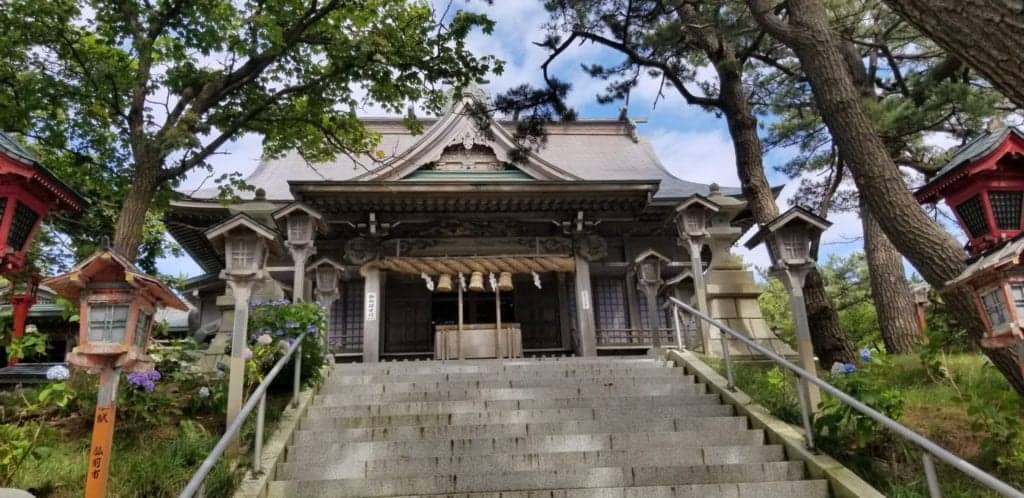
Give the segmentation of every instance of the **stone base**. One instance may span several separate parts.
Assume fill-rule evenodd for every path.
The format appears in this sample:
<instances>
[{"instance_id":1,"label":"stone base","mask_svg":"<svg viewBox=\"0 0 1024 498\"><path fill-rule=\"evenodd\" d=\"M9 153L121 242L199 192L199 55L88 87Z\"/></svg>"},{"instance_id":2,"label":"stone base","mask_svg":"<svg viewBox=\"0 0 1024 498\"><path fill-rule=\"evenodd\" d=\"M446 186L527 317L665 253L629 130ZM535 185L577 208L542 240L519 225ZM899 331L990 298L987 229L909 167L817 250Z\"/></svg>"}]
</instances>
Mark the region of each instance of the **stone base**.
<instances>
[{"instance_id":1,"label":"stone base","mask_svg":"<svg viewBox=\"0 0 1024 498\"><path fill-rule=\"evenodd\" d=\"M706 277L709 314L764 347L780 355L788 357L796 357L797 353L787 344L776 336L770 329L760 310L758 300L763 288L755 282L753 272L739 269L717 269L709 271ZM735 358L750 359L764 358L762 354L750 349L747 345L736 339L727 339L730 355ZM709 342L704 349L707 355L715 357L722 357L721 331L716 327L709 327Z\"/></svg>"}]
</instances>

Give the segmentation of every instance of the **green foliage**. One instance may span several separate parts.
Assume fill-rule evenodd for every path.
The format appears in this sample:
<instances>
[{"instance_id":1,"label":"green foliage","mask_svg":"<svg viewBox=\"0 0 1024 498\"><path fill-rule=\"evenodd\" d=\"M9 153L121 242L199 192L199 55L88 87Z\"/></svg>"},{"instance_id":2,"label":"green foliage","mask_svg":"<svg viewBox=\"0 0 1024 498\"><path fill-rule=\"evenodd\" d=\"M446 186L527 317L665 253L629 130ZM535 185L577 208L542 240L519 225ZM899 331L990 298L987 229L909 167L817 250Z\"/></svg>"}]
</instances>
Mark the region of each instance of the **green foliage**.
<instances>
[{"instance_id":1,"label":"green foliage","mask_svg":"<svg viewBox=\"0 0 1024 498\"><path fill-rule=\"evenodd\" d=\"M67 382L60 381L50 383L40 390L37 396L37 400L39 404L45 406L51 404L62 411L66 410L69 406L77 397L77 392L67 384Z\"/></svg>"},{"instance_id":2,"label":"green foliage","mask_svg":"<svg viewBox=\"0 0 1024 498\"><path fill-rule=\"evenodd\" d=\"M737 366L734 371L735 378L737 385L743 386L744 391L748 393L760 404L764 406L773 414L784 421L793 424L801 424L801 412L793 375L777 366L772 366L766 370L741 367Z\"/></svg>"},{"instance_id":3,"label":"green foliage","mask_svg":"<svg viewBox=\"0 0 1024 498\"><path fill-rule=\"evenodd\" d=\"M892 455L901 445L877 422L835 398L824 394L819 413L814 422L815 441L820 449L862 474L873 475L875 480L880 480L886 470L878 468L878 462ZM868 361L864 361L861 367L847 373L840 368L828 379L831 383L844 392L890 418L897 420L901 417L904 404L902 393L890 385L887 378L891 365L883 353L877 353Z\"/></svg>"},{"instance_id":4,"label":"green foliage","mask_svg":"<svg viewBox=\"0 0 1024 498\"><path fill-rule=\"evenodd\" d=\"M306 333L302 343L302 364L301 379L304 384L318 384L322 377L321 368L325 364L324 334L326 330L324 310L317 303L302 302L293 304L283 299L267 303L254 303L249 318L250 345L249 350L251 356L246 363L246 379L251 389L259 384L277 361L284 355L288 348L301 334ZM274 381L291 382L293 362L289 362L287 367Z\"/></svg>"},{"instance_id":5,"label":"green foliage","mask_svg":"<svg viewBox=\"0 0 1024 498\"><path fill-rule=\"evenodd\" d=\"M881 337L875 308L872 299L867 263L863 252L855 252L845 256L832 255L819 267L827 292L835 307L843 329L854 344L863 347L881 347ZM761 310L770 327L777 332L780 337L792 345L794 344L793 324L789 301L789 295L780 281L761 270L762 277L766 279L768 284L759 299Z\"/></svg>"},{"instance_id":6,"label":"green foliage","mask_svg":"<svg viewBox=\"0 0 1024 498\"><path fill-rule=\"evenodd\" d=\"M8 361L16 358L20 360L30 360L45 355L48 343L48 337L42 333L33 325L29 325L21 338L11 338L8 344L6 345Z\"/></svg>"},{"instance_id":7,"label":"green foliage","mask_svg":"<svg viewBox=\"0 0 1024 498\"><path fill-rule=\"evenodd\" d=\"M28 459L39 456L40 452L37 443L42 427L37 423L11 424L0 424L0 487L12 486L12 479L15 474Z\"/></svg>"},{"instance_id":8,"label":"green foliage","mask_svg":"<svg viewBox=\"0 0 1024 498\"><path fill-rule=\"evenodd\" d=\"M0 129L25 136L47 166L93 201L84 214L52 220L49 248L69 235L76 254L57 255L56 260L74 260L94 250L101 237L112 234L130 191L136 194L134 208L148 210L139 238L141 267L153 273L156 258L181 250L165 244L161 212L183 177L192 170L213 171L209 159L226 144L250 133L262 137L265 155L273 157L295 148L309 161L322 161L341 153L373 153L380 138L357 118L359 108L373 103L394 114L416 104L434 113L445 104L444 80L460 88L502 68L501 62L489 56L476 56L467 50L467 37L476 27L489 34L494 24L483 15L458 11L441 21L427 2L387 0L308 2L303 0L237 1L228 0L140 1L9 0L0 9L0 102ZM226 192L242 187L237 175L229 174L211 182Z\"/></svg>"}]
</instances>

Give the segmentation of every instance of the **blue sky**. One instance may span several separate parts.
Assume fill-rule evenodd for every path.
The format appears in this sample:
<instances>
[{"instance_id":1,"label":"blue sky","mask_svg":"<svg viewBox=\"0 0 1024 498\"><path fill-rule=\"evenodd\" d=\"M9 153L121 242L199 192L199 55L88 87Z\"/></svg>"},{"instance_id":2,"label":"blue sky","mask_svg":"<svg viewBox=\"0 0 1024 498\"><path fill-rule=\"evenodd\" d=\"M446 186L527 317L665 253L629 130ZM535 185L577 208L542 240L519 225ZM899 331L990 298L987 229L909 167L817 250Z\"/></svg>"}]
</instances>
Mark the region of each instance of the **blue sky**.
<instances>
[{"instance_id":1,"label":"blue sky","mask_svg":"<svg viewBox=\"0 0 1024 498\"><path fill-rule=\"evenodd\" d=\"M629 116L636 118L647 118L648 122L640 125L638 131L652 141L662 162L675 175L686 180L732 186L739 186L731 143L724 120L685 103L672 88L665 88L663 96L654 107L659 81L647 79L631 94ZM497 22L492 36L474 33L469 46L478 54L493 54L506 62L503 75L493 75L487 88L492 95L523 82L538 84L541 80L539 65L546 59L546 51L530 42L542 40L541 25L548 19L540 0L500 0L490 7L481 1L454 0L451 8L484 11ZM581 63L614 62L620 58L614 52L592 44L569 48L552 66L552 74L573 84L570 101L582 118L615 118L622 103L596 104L595 95L601 92L606 83L590 77L579 68ZM844 254L861 249L861 223L855 214L841 213L829 216L834 225L823 237L822 260L831 254ZM224 153L212 159L216 173L235 171L247 173L253 170L261 156L260 139L255 136L245 136L221 149ZM788 183L779 200L780 206L786 206L796 184L772 168L787 160L787 152L781 151L765 157L767 172L772 185ZM196 276L201 273L199 267L186 256L179 258L168 258L157 263L161 272L174 275ZM762 247L751 251L738 247L735 251L755 266L767 266L767 256ZM184 191L194 189L208 174L190 175L180 188ZM362 110L367 115L379 115L380 111L369 106ZM714 74L710 69L697 74L709 78Z\"/></svg>"}]
</instances>

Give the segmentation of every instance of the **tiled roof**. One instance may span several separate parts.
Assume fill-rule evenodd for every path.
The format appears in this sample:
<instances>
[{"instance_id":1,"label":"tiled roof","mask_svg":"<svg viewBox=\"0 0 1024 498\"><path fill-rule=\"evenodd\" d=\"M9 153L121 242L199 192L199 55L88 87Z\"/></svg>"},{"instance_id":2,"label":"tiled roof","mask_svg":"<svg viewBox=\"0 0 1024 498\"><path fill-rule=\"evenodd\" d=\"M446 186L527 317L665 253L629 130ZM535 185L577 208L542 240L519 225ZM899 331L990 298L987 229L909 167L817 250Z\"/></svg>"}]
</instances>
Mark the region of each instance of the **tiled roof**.
<instances>
[{"instance_id":1,"label":"tiled roof","mask_svg":"<svg viewBox=\"0 0 1024 498\"><path fill-rule=\"evenodd\" d=\"M660 187L655 197L660 199L683 198L696 194L708 195L710 186L681 179L669 173L658 158L650 142L644 137L635 137L629 129L629 123L615 120L582 120L577 122L551 125L546 145L537 153L542 159L583 180L660 180ZM344 181L359 180L377 165L369 158L340 155L330 162L309 165L297 152L292 151L280 157L262 161L246 181L253 186L264 189L268 200L293 200L288 181ZM382 134L378 148L388 156L397 156L419 140L402 126L399 119L368 120L369 127ZM215 198L218 190L210 188L192 193L191 198L204 199ZM722 193L726 195L740 195L741 189L722 187ZM708 166L694 163L694 169ZM251 192L242 195L252 197Z\"/></svg>"},{"instance_id":2,"label":"tiled roof","mask_svg":"<svg viewBox=\"0 0 1024 498\"><path fill-rule=\"evenodd\" d=\"M987 131L971 140L959 148L949 161L922 187L918 191L923 192L939 182L945 177L968 164L978 160L991 153L1003 143L1007 136L1013 133L1024 140L1024 133L1013 127L1003 126L992 131Z\"/></svg>"}]
</instances>

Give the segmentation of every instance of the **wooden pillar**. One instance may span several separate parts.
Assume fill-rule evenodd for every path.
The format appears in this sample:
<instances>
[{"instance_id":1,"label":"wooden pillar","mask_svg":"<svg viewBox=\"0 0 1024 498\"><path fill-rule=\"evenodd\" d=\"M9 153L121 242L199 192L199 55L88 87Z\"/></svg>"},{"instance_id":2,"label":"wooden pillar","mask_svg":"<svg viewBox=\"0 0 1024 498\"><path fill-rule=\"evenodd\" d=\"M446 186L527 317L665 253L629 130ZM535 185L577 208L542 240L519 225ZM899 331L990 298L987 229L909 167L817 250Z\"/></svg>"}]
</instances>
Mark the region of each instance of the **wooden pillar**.
<instances>
[{"instance_id":1,"label":"wooden pillar","mask_svg":"<svg viewBox=\"0 0 1024 498\"><path fill-rule=\"evenodd\" d=\"M384 317L384 283L386 276L379 268L370 268L366 270L364 286L364 315L363 338L363 363L369 363L378 362L380 358L380 346Z\"/></svg>"},{"instance_id":2,"label":"wooden pillar","mask_svg":"<svg viewBox=\"0 0 1024 498\"><path fill-rule=\"evenodd\" d=\"M635 331L643 329L638 297L636 292L637 282L636 273L628 270L625 277L627 306L628 326Z\"/></svg>"},{"instance_id":3,"label":"wooden pillar","mask_svg":"<svg viewBox=\"0 0 1024 498\"><path fill-rule=\"evenodd\" d=\"M577 255L574 259L575 263L575 286L577 309L577 323L579 338L579 349L576 353L582 356L597 356L596 341L596 332L589 264L587 260Z\"/></svg>"},{"instance_id":4,"label":"wooden pillar","mask_svg":"<svg viewBox=\"0 0 1024 498\"><path fill-rule=\"evenodd\" d=\"M561 346L567 350L572 350L572 340L571 336L572 332L571 322L572 320L569 311L569 298L566 280L564 273L556 273L557 290L559 317L559 325L561 336Z\"/></svg>"}]
</instances>

